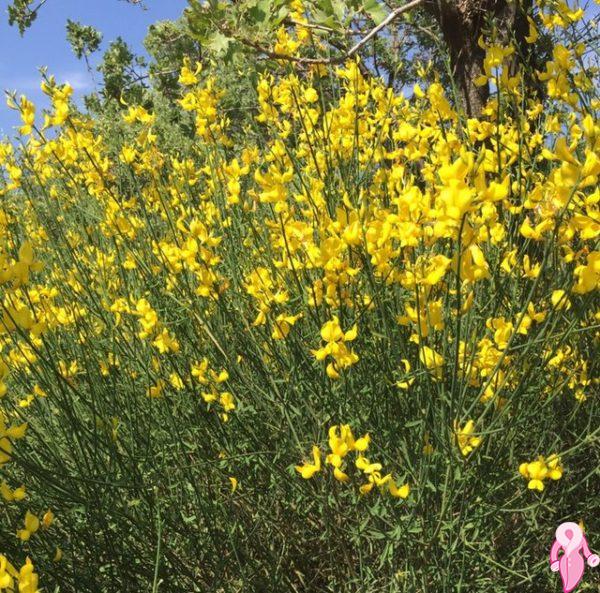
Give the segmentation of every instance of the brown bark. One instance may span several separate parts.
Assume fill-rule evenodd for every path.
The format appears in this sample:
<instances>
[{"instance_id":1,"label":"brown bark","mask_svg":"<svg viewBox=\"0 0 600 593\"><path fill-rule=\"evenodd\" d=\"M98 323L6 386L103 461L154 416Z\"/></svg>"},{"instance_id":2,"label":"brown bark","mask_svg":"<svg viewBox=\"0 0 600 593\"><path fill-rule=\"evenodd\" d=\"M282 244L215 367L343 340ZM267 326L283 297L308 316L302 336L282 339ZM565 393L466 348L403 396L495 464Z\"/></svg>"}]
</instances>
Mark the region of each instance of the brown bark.
<instances>
[{"instance_id":1,"label":"brown bark","mask_svg":"<svg viewBox=\"0 0 600 593\"><path fill-rule=\"evenodd\" d=\"M489 96L489 85L479 86L475 85L475 79L484 73L483 63L486 52L478 46L478 40L487 25L491 25L496 31L500 41L507 44L514 37L517 44L517 51L509 67L514 72L519 61L520 49L525 47L524 38L527 34L528 26L526 16L527 10L531 5L531 0L428 0L426 6L438 23L449 51L454 80L457 86L467 116L478 117Z\"/></svg>"}]
</instances>

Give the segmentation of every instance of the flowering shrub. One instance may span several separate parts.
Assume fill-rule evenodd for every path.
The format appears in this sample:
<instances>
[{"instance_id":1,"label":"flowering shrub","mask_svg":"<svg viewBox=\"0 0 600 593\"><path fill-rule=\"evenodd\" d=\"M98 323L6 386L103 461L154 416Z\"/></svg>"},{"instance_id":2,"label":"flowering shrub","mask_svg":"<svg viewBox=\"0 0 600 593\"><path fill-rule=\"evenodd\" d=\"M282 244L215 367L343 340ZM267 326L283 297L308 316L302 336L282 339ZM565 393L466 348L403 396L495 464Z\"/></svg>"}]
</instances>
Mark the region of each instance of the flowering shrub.
<instances>
[{"instance_id":1,"label":"flowering shrub","mask_svg":"<svg viewBox=\"0 0 600 593\"><path fill-rule=\"evenodd\" d=\"M34 557L46 589L56 583L64 591L138 590L163 583L167 590L438 590L449 582L463 582L473 590L540 590L547 578L539 567L555 523L570 516L599 528L592 484L598 466L599 218L600 132L592 68L585 65L581 46L558 45L541 79L550 97L545 104L524 95L521 78L502 66L513 49L481 39L487 53L484 73L497 87L480 119L462 118L438 81L415 88L411 99L362 74L355 60L336 68L262 75L257 87L256 111L243 138L231 136L217 80L198 65L183 64L181 107L194 127L190 152L164 151L152 111L135 104L124 109L121 136L103 137L96 122L72 108L70 87L49 79L42 84L53 105L41 123L28 99L11 102L23 119L21 147L0 143L0 282L2 287L0 460L5 511L2 540L9 554ZM1 557L0 589L38 590L29 559L19 574ZM279 35L285 51L307 39L292 30ZM544 490L544 479L561 480Z\"/></svg>"}]
</instances>

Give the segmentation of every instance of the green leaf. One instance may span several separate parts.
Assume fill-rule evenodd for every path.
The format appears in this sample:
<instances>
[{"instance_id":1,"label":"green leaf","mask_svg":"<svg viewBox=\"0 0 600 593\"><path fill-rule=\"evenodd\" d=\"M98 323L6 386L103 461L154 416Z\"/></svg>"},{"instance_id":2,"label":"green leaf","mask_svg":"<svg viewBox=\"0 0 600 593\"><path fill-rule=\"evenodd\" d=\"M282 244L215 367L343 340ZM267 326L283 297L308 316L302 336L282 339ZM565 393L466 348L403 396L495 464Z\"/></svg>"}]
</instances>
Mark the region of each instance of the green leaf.
<instances>
[{"instance_id":1,"label":"green leaf","mask_svg":"<svg viewBox=\"0 0 600 593\"><path fill-rule=\"evenodd\" d=\"M182 518L184 523L189 525L194 523L197 521L197 517L194 515L190 515L192 516L183 516Z\"/></svg>"},{"instance_id":2,"label":"green leaf","mask_svg":"<svg viewBox=\"0 0 600 593\"><path fill-rule=\"evenodd\" d=\"M333 12L337 21L341 24L343 23L345 14L346 4L343 0L332 0L332 6Z\"/></svg>"},{"instance_id":3,"label":"green leaf","mask_svg":"<svg viewBox=\"0 0 600 593\"><path fill-rule=\"evenodd\" d=\"M212 25L209 13L199 10L187 9L185 13L190 30L195 38L199 40L200 42L205 43L211 34Z\"/></svg>"},{"instance_id":4,"label":"green leaf","mask_svg":"<svg viewBox=\"0 0 600 593\"><path fill-rule=\"evenodd\" d=\"M271 20L272 14L272 0L258 0L248 13L249 18L254 25L263 26Z\"/></svg>"},{"instance_id":5,"label":"green leaf","mask_svg":"<svg viewBox=\"0 0 600 593\"><path fill-rule=\"evenodd\" d=\"M315 10L313 14L314 19L315 23L321 25L329 27L335 27L335 20L333 15L320 10Z\"/></svg>"},{"instance_id":6,"label":"green leaf","mask_svg":"<svg viewBox=\"0 0 600 593\"><path fill-rule=\"evenodd\" d=\"M363 4L363 8L366 13L372 18L376 25L380 24L388 15L388 10L383 3L381 3L376 0L365 0Z\"/></svg>"},{"instance_id":7,"label":"green leaf","mask_svg":"<svg viewBox=\"0 0 600 593\"><path fill-rule=\"evenodd\" d=\"M333 28L336 26L336 21L341 22L344 12L344 0L317 0L316 4L317 8L313 14L315 21L319 24Z\"/></svg>"},{"instance_id":8,"label":"green leaf","mask_svg":"<svg viewBox=\"0 0 600 593\"><path fill-rule=\"evenodd\" d=\"M278 10L275 20L274 25L278 25L288 16L290 11L288 6L281 6Z\"/></svg>"},{"instance_id":9,"label":"green leaf","mask_svg":"<svg viewBox=\"0 0 600 593\"><path fill-rule=\"evenodd\" d=\"M424 422L421 420L417 420L413 421L410 421L404 424L405 428L409 428L419 426Z\"/></svg>"},{"instance_id":10,"label":"green leaf","mask_svg":"<svg viewBox=\"0 0 600 593\"><path fill-rule=\"evenodd\" d=\"M317 0L316 5L320 11L328 15L333 15L333 10L332 1L330 0Z\"/></svg>"},{"instance_id":11,"label":"green leaf","mask_svg":"<svg viewBox=\"0 0 600 593\"><path fill-rule=\"evenodd\" d=\"M218 56L222 56L228 51L231 38L227 37L222 33L217 31L212 33L208 38L205 44L207 48Z\"/></svg>"}]
</instances>

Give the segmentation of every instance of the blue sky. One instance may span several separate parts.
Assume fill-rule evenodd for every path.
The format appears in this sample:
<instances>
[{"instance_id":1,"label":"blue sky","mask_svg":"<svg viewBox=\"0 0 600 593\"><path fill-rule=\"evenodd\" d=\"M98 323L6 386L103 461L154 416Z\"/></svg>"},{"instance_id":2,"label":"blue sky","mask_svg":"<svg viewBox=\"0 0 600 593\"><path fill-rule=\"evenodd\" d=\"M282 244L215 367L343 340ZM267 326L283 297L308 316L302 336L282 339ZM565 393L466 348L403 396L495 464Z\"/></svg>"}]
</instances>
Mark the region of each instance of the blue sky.
<instances>
[{"instance_id":1,"label":"blue sky","mask_svg":"<svg viewBox=\"0 0 600 593\"><path fill-rule=\"evenodd\" d=\"M4 98L4 90L15 90L20 94L24 94L40 107L45 104L44 97L39 88L40 79L38 67L47 66L49 74L54 74L59 82L69 81L78 97L93 90L94 83L86 68L85 62L77 60L66 40L66 18L99 28L104 36L101 49L105 49L111 41L120 36L131 46L135 53L145 54L142 43L149 25L160 20L178 18L187 4L187 0L144 0L147 11L121 0L49 0L41 10L37 19L22 38L16 28L8 26L7 10L8 0L0 0L0 105L0 138L13 132L12 128L20 123L18 115L7 107ZM91 58L96 64L101 52Z\"/></svg>"}]
</instances>

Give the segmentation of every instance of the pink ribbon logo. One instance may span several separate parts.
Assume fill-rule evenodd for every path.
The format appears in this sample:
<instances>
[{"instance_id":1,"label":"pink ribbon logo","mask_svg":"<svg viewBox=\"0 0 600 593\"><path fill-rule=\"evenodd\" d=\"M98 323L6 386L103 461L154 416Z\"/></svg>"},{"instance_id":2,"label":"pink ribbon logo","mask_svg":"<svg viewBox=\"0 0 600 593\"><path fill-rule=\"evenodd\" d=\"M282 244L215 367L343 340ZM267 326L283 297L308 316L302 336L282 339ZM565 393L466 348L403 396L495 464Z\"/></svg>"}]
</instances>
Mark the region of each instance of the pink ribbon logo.
<instances>
[{"instance_id":1,"label":"pink ribbon logo","mask_svg":"<svg viewBox=\"0 0 600 593\"><path fill-rule=\"evenodd\" d=\"M560 573L564 593L569 593L574 590L581 580L584 572L584 557L590 567L596 567L600 562L600 556L591 552L584 534L579 525L573 522L565 522L558 526L555 534L556 538L550 552L550 567L552 571Z\"/></svg>"}]
</instances>

